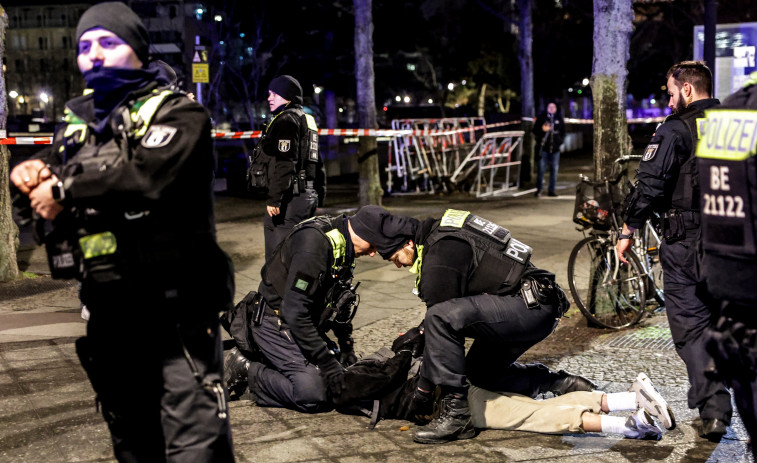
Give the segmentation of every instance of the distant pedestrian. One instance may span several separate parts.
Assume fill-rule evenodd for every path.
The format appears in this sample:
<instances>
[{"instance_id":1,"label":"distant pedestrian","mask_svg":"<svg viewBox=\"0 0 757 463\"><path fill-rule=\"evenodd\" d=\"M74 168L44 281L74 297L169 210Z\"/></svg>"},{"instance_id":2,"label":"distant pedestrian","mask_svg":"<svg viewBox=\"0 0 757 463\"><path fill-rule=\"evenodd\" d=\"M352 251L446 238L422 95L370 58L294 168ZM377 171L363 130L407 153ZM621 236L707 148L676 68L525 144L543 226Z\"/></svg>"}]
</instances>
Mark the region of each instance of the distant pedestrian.
<instances>
[{"instance_id":1,"label":"distant pedestrian","mask_svg":"<svg viewBox=\"0 0 757 463\"><path fill-rule=\"evenodd\" d=\"M91 92L67 102L65 121L55 134L52 146L13 169L11 179L43 219L53 220L51 232L45 238L53 278L78 278L83 316L88 310L87 334L76 342L77 353L97 395L97 401L110 430L114 454L120 462L234 462L226 396L222 384L222 354L218 312L230 308L233 294L232 263L216 243L212 193L213 163L209 114L172 85L175 73L148 59L149 35L140 18L122 2L108 2L89 7L77 25L77 63Z\"/></svg>"},{"instance_id":2,"label":"distant pedestrian","mask_svg":"<svg viewBox=\"0 0 757 463\"><path fill-rule=\"evenodd\" d=\"M559 108L555 102L549 102L547 106L546 111L537 118L533 128L533 132L537 137L537 151L539 154L539 159L536 191L535 196L541 196L543 188L545 172L549 169L549 173L548 196L557 196L555 191L556 187L556 181L559 165L560 149L565 137L565 123Z\"/></svg>"},{"instance_id":3,"label":"distant pedestrian","mask_svg":"<svg viewBox=\"0 0 757 463\"><path fill-rule=\"evenodd\" d=\"M266 211L264 219L265 257L269 259L277 245L282 241L297 223L314 216L316 209L325 197L325 177L322 158L319 153L318 130L313 116L302 111L303 93L299 82L290 75L282 75L273 79L269 85L268 104L273 117L265 129L252 157L250 174L251 186L267 188Z\"/></svg>"}]
</instances>

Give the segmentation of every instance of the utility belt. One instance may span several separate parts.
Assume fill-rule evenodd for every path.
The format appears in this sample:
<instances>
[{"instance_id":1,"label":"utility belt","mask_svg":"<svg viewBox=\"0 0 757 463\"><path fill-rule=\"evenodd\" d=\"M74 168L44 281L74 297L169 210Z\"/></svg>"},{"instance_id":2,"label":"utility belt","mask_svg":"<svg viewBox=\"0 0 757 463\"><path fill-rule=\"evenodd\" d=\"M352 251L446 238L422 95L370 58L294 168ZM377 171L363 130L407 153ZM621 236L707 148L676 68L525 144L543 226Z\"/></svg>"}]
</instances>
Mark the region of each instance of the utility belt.
<instances>
[{"instance_id":1,"label":"utility belt","mask_svg":"<svg viewBox=\"0 0 757 463\"><path fill-rule=\"evenodd\" d=\"M298 172L292 179L293 191L293 195L298 195L305 192L308 189L314 189L315 185L315 181L311 179L307 179L306 171L303 169Z\"/></svg>"},{"instance_id":2,"label":"utility belt","mask_svg":"<svg viewBox=\"0 0 757 463\"><path fill-rule=\"evenodd\" d=\"M269 306L258 291L251 302L252 306L252 321L255 326L260 326L264 315L272 316L278 318L278 311Z\"/></svg>"},{"instance_id":3,"label":"utility belt","mask_svg":"<svg viewBox=\"0 0 757 463\"><path fill-rule=\"evenodd\" d=\"M569 303L564 293L557 283L546 278L542 278L526 277L521 280L521 288L518 294L524 301L529 309L539 308L543 304L552 306L559 317L562 317L569 307Z\"/></svg>"},{"instance_id":4,"label":"utility belt","mask_svg":"<svg viewBox=\"0 0 757 463\"><path fill-rule=\"evenodd\" d=\"M661 214L660 223L660 235L669 243L685 239L686 237L686 230L694 230L700 228L701 219L701 215L699 211L691 211L671 210Z\"/></svg>"}]
</instances>

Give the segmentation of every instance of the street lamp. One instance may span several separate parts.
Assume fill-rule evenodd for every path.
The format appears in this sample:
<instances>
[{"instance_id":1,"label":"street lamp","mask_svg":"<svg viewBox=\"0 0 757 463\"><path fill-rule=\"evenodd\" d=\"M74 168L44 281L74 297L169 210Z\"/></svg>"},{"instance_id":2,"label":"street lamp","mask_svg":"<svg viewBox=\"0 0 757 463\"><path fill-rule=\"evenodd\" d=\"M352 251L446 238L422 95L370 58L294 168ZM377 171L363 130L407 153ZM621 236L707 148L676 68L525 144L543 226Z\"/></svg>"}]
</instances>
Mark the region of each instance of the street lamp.
<instances>
[{"instance_id":1,"label":"street lamp","mask_svg":"<svg viewBox=\"0 0 757 463\"><path fill-rule=\"evenodd\" d=\"M40 100L44 103L47 104L49 101L49 97L45 92L41 92L39 96Z\"/></svg>"},{"instance_id":2,"label":"street lamp","mask_svg":"<svg viewBox=\"0 0 757 463\"><path fill-rule=\"evenodd\" d=\"M10 98L12 99L16 99L19 95L17 91L13 90L12 89L9 93Z\"/></svg>"},{"instance_id":3,"label":"street lamp","mask_svg":"<svg viewBox=\"0 0 757 463\"><path fill-rule=\"evenodd\" d=\"M214 16L214 20L217 22L222 22L223 18L222 17L220 14L218 14Z\"/></svg>"},{"instance_id":4,"label":"street lamp","mask_svg":"<svg viewBox=\"0 0 757 463\"><path fill-rule=\"evenodd\" d=\"M323 91L323 87L318 86L314 86L314 92L315 94L319 94Z\"/></svg>"},{"instance_id":5,"label":"street lamp","mask_svg":"<svg viewBox=\"0 0 757 463\"><path fill-rule=\"evenodd\" d=\"M455 90L454 89L454 83L450 82L451 83L448 83L447 87L449 91Z\"/></svg>"},{"instance_id":6,"label":"street lamp","mask_svg":"<svg viewBox=\"0 0 757 463\"><path fill-rule=\"evenodd\" d=\"M584 78L582 81L582 85L585 86L589 85L590 81L588 78Z\"/></svg>"},{"instance_id":7,"label":"street lamp","mask_svg":"<svg viewBox=\"0 0 757 463\"><path fill-rule=\"evenodd\" d=\"M410 98L409 96L405 96L403 99L404 103L408 103L410 102Z\"/></svg>"}]
</instances>

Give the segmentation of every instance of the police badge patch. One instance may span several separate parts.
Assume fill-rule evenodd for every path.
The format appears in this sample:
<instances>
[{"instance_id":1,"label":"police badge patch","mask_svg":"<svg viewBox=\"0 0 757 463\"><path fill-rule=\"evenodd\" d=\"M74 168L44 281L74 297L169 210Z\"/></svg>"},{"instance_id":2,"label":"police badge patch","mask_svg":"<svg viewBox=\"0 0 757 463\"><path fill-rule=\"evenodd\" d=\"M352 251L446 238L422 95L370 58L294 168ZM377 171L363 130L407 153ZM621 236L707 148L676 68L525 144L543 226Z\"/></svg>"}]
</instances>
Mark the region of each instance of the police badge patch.
<instances>
[{"instance_id":1,"label":"police badge patch","mask_svg":"<svg viewBox=\"0 0 757 463\"><path fill-rule=\"evenodd\" d=\"M278 148L280 152L288 152L290 148L291 142L290 144L290 140L279 140L279 143Z\"/></svg>"},{"instance_id":2,"label":"police badge patch","mask_svg":"<svg viewBox=\"0 0 757 463\"><path fill-rule=\"evenodd\" d=\"M642 161L648 161L654 158L659 147L659 144L651 144L646 147L646 148L642 158Z\"/></svg>"},{"instance_id":3,"label":"police badge patch","mask_svg":"<svg viewBox=\"0 0 757 463\"><path fill-rule=\"evenodd\" d=\"M164 125L155 125L150 127L144 136L141 141L141 145L146 148L159 148L167 145L172 139L177 132L176 128Z\"/></svg>"}]
</instances>

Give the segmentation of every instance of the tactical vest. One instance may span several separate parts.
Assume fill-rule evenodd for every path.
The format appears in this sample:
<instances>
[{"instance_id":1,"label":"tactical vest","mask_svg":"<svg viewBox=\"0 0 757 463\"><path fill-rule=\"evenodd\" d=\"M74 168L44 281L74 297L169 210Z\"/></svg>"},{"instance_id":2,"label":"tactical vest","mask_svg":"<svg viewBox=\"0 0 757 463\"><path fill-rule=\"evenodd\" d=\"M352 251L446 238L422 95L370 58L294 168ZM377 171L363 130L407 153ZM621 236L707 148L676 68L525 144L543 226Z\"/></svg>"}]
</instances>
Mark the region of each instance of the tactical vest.
<instances>
[{"instance_id":1,"label":"tactical vest","mask_svg":"<svg viewBox=\"0 0 757 463\"><path fill-rule=\"evenodd\" d=\"M348 262L346 258L346 237L338 230L338 225L343 220L343 216L333 217L318 216L306 220L294 226L287 238L280 243L273 254L273 258L266 263L263 278L266 284L272 286L277 295L283 300L286 289L289 263L285 259L285 253L280 250L289 244L289 238L295 233L307 228L318 230L327 240L331 251L329 260L330 274L323 277L334 280L351 273L354 266L354 261ZM314 247L319 243L312 243Z\"/></svg>"},{"instance_id":2,"label":"tactical vest","mask_svg":"<svg viewBox=\"0 0 757 463\"><path fill-rule=\"evenodd\" d=\"M432 226L432 230L422 244L424 251L430 248L439 240L450 237L465 241L471 245L474 255L473 269L468 279L468 290L471 295L486 293L491 294L506 294L520 287L521 278L529 262L532 252L532 248L513 238L507 229L466 211L448 209L443 217ZM416 282L416 289L420 290L421 273L420 272Z\"/></svg>"},{"instance_id":3,"label":"tactical vest","mask_svg":"<svg viewBox=\"0 0 757 463\"><path fill-rule=\"evenodd\" d=\"M697 110L695 111L687 111L682 114L669 116L669 119L680 119L685 125L690 133L692 144L692 150L689 156L680 168L676 184L672 195L671 208L680 211L700 211L699 196L699 178L696 157L695 155L699 137L699 125L703 119L705 111Z\"/></svg>"},{"instance_id":4,"label":"tactical vest","mask_svg":"<svg viewBox=\"0 0 757 463\"><path fill-rule=\"evenodd\" d=\"M715 109L706 111L707 118L703 127L703 136L696 153L702 180L702 242L705 253L704 270L710 291L718 298L753 303L757 303L757 295L754 284L757 273L757 165L757 108L744 109ZM752 86L752 92L757 92L757 86Z\"/></svg>"},{"instance_id":5,"label":"tactical vest","mask_svg":"<svg viewBox=\"0 0 757 463\"><path fill-rule=\"evenodd\" d=\"M139 227L149 227L144 223L151 211L135 211L122 209L115 205L109 204L104 208L92 207L75 209L74 214L56 221L56 230L45 238L51 271L54 278L94 279L101 282L120 279L124 273L126 260L150 259L158 262L162 257L160 248L147 250L137 257L134 247L127 244ZM130 161L131 146L137 144L146 133L159 108L174 92L170 90L155 90L137 101L130 107L117 108L111 116L110 123L114 135L103 141L96 136L82 119L66 108L61 142L58 149L64 163L59 176L63 181L84 172L101 172Z\"/></svg>"}]
</instances>

